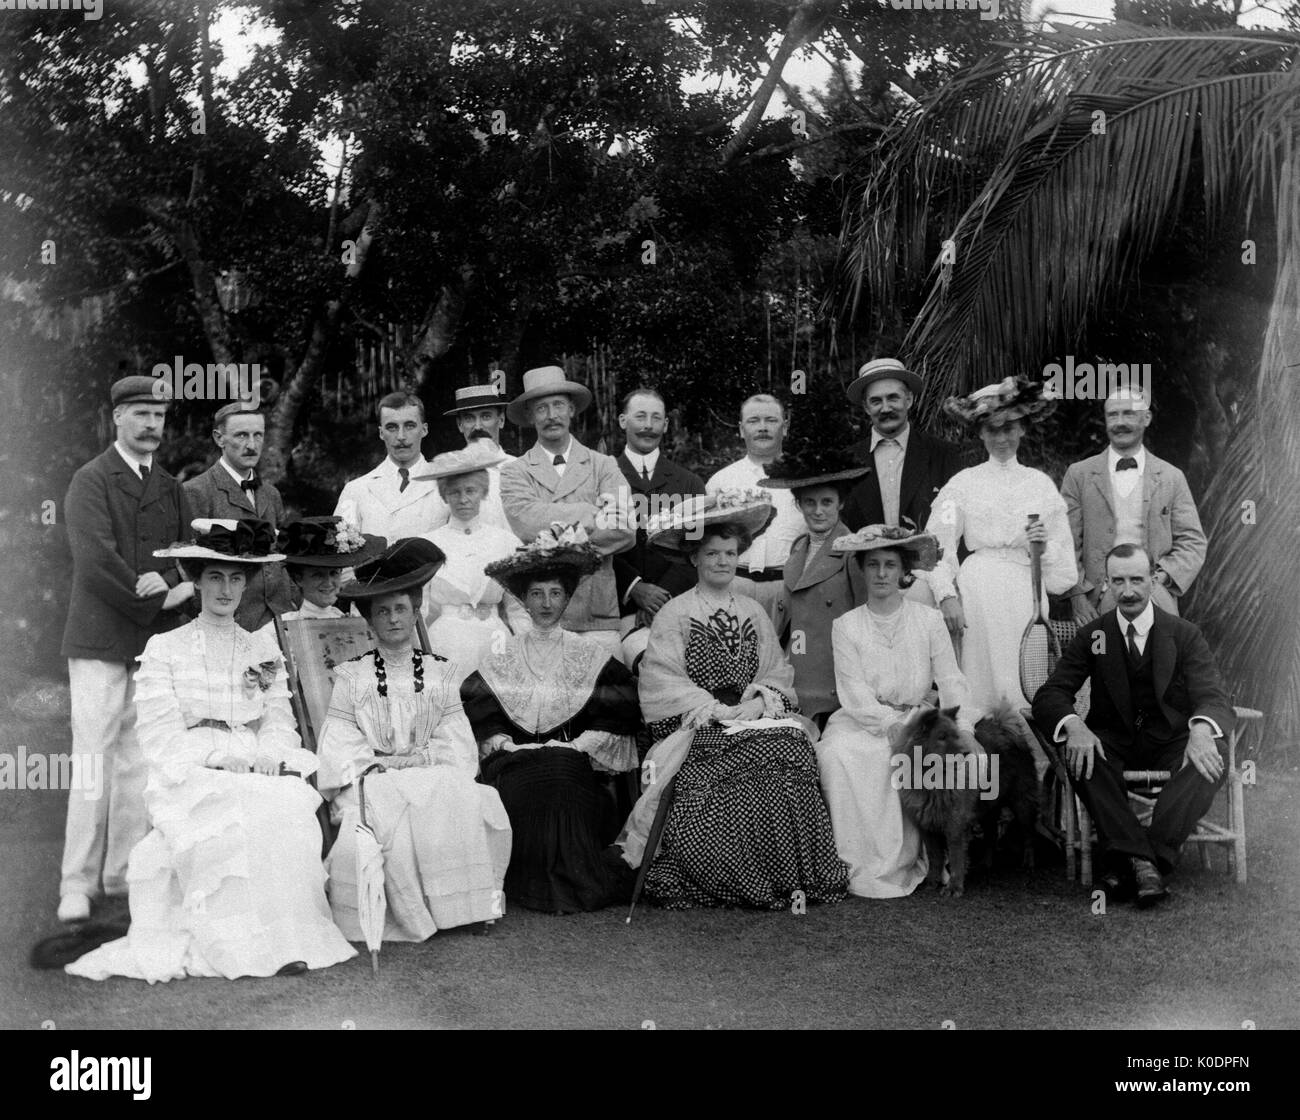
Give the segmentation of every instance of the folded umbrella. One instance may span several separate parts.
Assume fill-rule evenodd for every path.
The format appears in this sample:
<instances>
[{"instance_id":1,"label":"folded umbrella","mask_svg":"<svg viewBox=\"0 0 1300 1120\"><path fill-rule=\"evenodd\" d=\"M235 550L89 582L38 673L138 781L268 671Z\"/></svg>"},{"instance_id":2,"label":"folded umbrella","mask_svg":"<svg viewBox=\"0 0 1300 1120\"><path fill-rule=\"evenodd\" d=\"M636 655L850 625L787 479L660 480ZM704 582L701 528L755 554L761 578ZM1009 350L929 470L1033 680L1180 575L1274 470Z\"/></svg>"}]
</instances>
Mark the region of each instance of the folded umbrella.
<instances>
[{"instance_id":1,"label":"folded umbrella","mask_svg":"<svg viewBox=\"0 0 1300 1120\"><path fill-rule=\"evenodd\" d=\"M379 953L383 938L387 908L384 884L384 863L381 845L367 820L364 784L368 769L358 781L360 804L360 818L355 831L357 901L358 919L366 945L371 955L373 973L377 975L379 968Z\"/></svg>"}]
</instances>

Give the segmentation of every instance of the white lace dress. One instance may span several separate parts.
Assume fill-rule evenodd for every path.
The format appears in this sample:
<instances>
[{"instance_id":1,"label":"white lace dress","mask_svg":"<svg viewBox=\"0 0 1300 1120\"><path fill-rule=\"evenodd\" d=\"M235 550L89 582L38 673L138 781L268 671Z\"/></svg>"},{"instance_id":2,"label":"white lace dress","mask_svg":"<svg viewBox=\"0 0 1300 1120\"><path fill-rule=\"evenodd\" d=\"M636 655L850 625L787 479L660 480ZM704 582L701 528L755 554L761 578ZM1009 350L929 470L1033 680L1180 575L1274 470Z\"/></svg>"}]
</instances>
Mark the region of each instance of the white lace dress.
<instances>
[{"instance_id":1,"label":"white lace dress","mask_svg":"<svg viewBox=\"0 0 1300 1120\"><path fill-rule=\"evenodd\" d=\"M156 982L191 976L270 976L294 960L322 969L356 955L330 918L320 857L321 831L315 814L321 798L304 779L317 769L314 755L301 749L291 710L283 660L272 633L196 621L149 639L135 679L139 740L150 771L144 798L152 829L131 853L128 875L131 921L130 933L65 966L68 973L99 980L116 974ZM226 754L250 763L258 754L270 755L303 777L237 773L207 768L204 762Z\"/></svg>"},{"instance_id":2,"label":"white lace dress","mask_svg":"<svg viewBox=\"0 0 1300 1120\"><path fill-rule=\"evenodd\" d=\"M1062 595L1077 582L1074 546L1064 500L1047 474L1022 465L1013 458L1004 464L991 460L956 474L936 496L927 529L939 539L944 554L934 572L918 573L930 586L937 603L959 591L967 626L961 645L961 667L969 685L974 719L993 710L1000 701L1008 701L1018 710L1027 706L1019 681L1019 642L1032 614L1032 582L1025 526L1031 513L1039 514L1049 536L1042 562L1045 591ZM970 554L958 567L957 544L962 538Z\"/></svg>"}]
</instances>

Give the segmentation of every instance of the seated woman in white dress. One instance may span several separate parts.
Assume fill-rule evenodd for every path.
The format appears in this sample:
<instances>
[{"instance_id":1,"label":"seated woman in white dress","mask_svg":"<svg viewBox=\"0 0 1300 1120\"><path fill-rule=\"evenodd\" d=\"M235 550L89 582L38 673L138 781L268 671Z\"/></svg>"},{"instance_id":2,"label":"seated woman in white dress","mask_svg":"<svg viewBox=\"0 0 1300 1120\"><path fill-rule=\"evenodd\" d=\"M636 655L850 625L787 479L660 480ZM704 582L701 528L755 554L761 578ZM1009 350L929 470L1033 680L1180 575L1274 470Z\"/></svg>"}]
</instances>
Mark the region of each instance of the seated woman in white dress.
<instances>
[{"instance_id":1,"label":"seated woman in white dress","mask_svg":"<svg viewBox=\"0 0 1300 1120\"><path fill-rule=\"evenodd\" d=\"M280 530L275 547L285 555L284 570L303 596L301 607L278 616L284 622L300 619L328 619L345 617L345 612L336 605L345 569L354 568L378 557L388 546L385 538L361 532L338 516L322 516L288 521Z\"/></svg>"},{"instance_id":2,"label":"seated woman in white dress","mask_svg":"<svg viewBox=\"0 0 1300 1120\"><path fill-rule=\"evenodd\" d=\"M522 544L511 531L492 524L480 514L490 487L488 470L507 458L490 442L478 442L464 449L437 455L430 463L431 470L414 478L419 481L434 480L449 510L448 522L422 535L445 554L446 562L424 590L425 616L431 648L447 655L459 664L461 680L477 669L486 653L501 649L506 638L528 628L528 617L518 599L485 574L487 564L509 557Z\"/></svg>"},{"instance_id":3,"label":"seated woman in white dress","mask_svg":"<svg viewBox=\"0 0 1300 1120\"><path fill-rule=\"evenodd\" d=\"M266 628L251 634L237 625L234 617L251 565L283 558L269 553L275 536L266 521L194 521L200 544L175 545L154 555L177 557L196 586L202 609L196 621L149 639L136 678L137 732L150 771L144 799L152 828L131 854L128 876L131 924L127 937L104 945L65 968L70 973L99 980L116 974L155 982L194 976L234 978L294 973L340 963L356 954L330 919L320 858L319 796L304 779L316 769L316 757L301 748L291 712L284 665L273 635Z\"/></svg>"},{"instance_id":4,"label":"seated woman in white dress","mask_svg":"<svg viewBox=\"0 0 1300 1120\"><path fill-rule=\"evenodd\" d=\"M897 732L915 707L927 702L932 683L937 684L941 707L959 707L958 726L970 732L966 681L958 668L949 635L939 611L903 596L914 571L933 569L939 551L934 536L876 524L834 541L837 551L863 552L868 601L835 619L831 630L837 693L843 707L832 714L816 747L821 779L840 856L850 867L849 892L862 897L883 898L909 895L926 876L927 862L918 829L903 811L892 777L890 734Z\"/></svg>"},{"instance_id":5,"label":"seated woman in white dress","mask_svg":"<svg viewBox=\"0 0 1300 1120\"><path fill-rule=\"evenodd\" d=\"M383 849L387 920L384 941L424 941L440 929L494 920L504 913L503 881L511 850L511 826L496 790L476 782L479 753L460 700L456 665L440 655L422 652L413 641L423 588L444 560L439 548L421 538L404 538L394 543L379 559L360 566L340 594L356 603L376 634L377 648L338 667L329 709L320 737L320 786L340 830L326 861L330 904L336 923L350 940L360 940L355 832L360 816L360 784L364 782L366 820Z\"/></svg>"},{"instance_id":6,"label":"seated woman in white dress","mask_svg":"<svg viewBox=\"0 0 1300 1120\"><path fill-rule=\"evenodd\" d=\"M937 537L943 551L936 569L924 574L950 631L961 640L961 666L969 683L972 707L983 716L1005 701L1016 713L1028 706L1019 681L1019 644L1033 611L1030 547L1044 545L1042 561L1045 592L1062 595L1077 583L1074 545L1064 500L1048 474L1019 464L1016 456L1029 419L1049 407L1038 385L1025 378L1010 378L963 398L950 398L943 408L978 432L990 457L985 463L958 472L936 495L926 529ZM970 553L959 565L957 544L962 540ZM1032 736L1027 735L1033 750L1041 752Z\"/></svg>"}]
</instances>

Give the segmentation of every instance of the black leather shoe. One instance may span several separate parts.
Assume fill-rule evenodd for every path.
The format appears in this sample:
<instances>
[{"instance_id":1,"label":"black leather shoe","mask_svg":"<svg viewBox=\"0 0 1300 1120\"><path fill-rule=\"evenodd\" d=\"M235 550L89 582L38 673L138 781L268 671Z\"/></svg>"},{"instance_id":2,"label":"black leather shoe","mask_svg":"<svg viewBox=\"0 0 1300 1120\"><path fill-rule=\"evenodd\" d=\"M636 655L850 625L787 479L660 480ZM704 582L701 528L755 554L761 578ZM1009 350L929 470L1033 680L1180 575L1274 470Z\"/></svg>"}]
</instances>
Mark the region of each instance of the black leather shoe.
<instances>
[{"instance_id":1,"label":"black leather shoe","mask_svg":"<svg viewBox=\"0 0 1300 1120\"><path fill-rule=\"evenodd\" d=\"M275 975L280 976L296 976L304 973L309 970L305 961L292 961L280 968Z\"/></svg>"},{"instance_id":2,"label":"black leather shoe","mask_svg":"<svg viewBox=\"0 0 1300 1120\"><path fill-rule=\"evenodd\" d=\"M1136 900L1138 908L1143 909L1151 907L1163 901L1168 895L1168 890L1156 866L1148 860L1133 858L1132 863L1137 891Z\"/></svg>"},{"instance_id":3,"label":"black leather shoe","mask_svg":"<svg viewBox=\"0 0 1300 1120\"><path fill-rule=\"evenodd\" d=\"M1108 901L1115 902L1125 902L1133 899L1136 889L1132 877L1115 870L1108 870L1102 874L1098 880L1098 884L1105 893Z\"/></svg>"}]
</instances>

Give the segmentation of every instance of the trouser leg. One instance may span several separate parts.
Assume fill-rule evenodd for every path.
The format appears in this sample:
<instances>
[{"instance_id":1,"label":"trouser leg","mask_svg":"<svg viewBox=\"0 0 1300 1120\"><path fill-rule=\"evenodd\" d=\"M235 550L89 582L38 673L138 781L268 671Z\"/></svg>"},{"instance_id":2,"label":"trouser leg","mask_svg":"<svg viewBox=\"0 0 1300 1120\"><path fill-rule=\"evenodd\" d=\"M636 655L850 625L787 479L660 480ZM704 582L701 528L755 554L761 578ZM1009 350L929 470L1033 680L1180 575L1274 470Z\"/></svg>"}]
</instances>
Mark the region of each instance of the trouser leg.
<instances>
[{"instance_id":1,"label":"trouser leg","mask_svg":"<svg viewBox=\"0 0 1300 1120\"><path fill-rule=\"evenodd\" d=\"M1146 831L1140 824L1129 800L1123 773L1127 763L1113 744L1103 742L1106 758L1094 753L1092 777L1085 779L1070 779L1095 823L1104 845L1107 863L1118 868L1127 856L1153 861L1156 857Z\"/></svg>"},{"instance_id":2,"label":"trouser leg","mask_svg":"<svg viewBox=\"0 0 1300 1120\"><path fill-rule=\"evenodd\" d=\"M134 676L136 667L132 664L127 673L125 699L117 740L110 749L111 765L106 767L107 835L102 877L105 895L124 896L128 893L127 870L131 851L144 837L149 829L144 793L147 779L147 768L137 735Z\"/></svg>"},{"instance_id":3,"label":"trouser leg","mask_svg":"<svg viewBox=\"0 0 1300 1120\"><path fill-rule=\"evenodd\" d=\"M1226 746L1218 746L1225 769L1217 782L1208 781L1191 765L1182 763L1185 747L1185 741L1163 755L1160 768L1171 770L1173 775L1157 797L1147 835L1161 871L1167 874L1175 866L1181 848L1200 820L1211 808L1215 797L1227 774Z\"/></svg>"}]
</instances>

